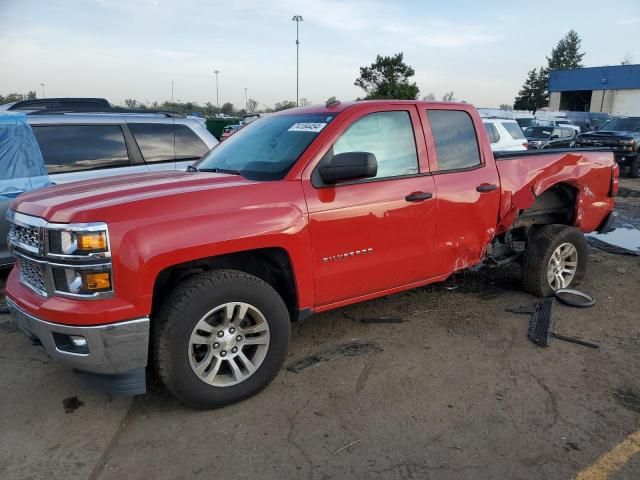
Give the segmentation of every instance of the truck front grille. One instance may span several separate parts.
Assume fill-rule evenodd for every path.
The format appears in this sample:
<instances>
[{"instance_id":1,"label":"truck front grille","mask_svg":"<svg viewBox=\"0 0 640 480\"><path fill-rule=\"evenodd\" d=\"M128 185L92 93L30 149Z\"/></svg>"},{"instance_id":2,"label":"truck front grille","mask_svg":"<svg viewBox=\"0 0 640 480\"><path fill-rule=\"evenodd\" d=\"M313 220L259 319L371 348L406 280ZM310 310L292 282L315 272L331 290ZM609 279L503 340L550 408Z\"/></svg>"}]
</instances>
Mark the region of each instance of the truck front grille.
<instances>
[{"instance_id":1,"label":"truck front grille","mask_svg":"<svg viewBox=\"0 0 640 480\"><path fill-rule=\"evenodd\" d=\"M18 257L17 261L19 268L20 281L34 290L41 295L46 296L47 289L46 287L44 269L42 265L36 262L30 260L24 257Z\"/></svg>"},{"instance_id":2,"label":"truck front grille","mask_svg":"<svg viewBox=\"0 0 640 480\"><path fill-rule=\"evenodd\" d=\"M39 228L35 227L30 227L11 223L8 238L9 242L10 242L17 246L36 253L39 251L40 237Z\"/></svg>"}]
</instances>

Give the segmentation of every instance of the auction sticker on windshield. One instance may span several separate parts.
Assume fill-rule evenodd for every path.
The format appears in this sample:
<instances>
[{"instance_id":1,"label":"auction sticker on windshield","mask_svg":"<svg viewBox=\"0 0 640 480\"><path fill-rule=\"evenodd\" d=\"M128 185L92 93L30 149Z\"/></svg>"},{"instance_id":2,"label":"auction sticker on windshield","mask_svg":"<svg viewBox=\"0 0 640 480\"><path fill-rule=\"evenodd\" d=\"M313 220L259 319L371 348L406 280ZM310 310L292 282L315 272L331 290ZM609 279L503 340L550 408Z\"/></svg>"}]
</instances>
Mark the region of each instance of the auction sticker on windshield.
<instances>
[{"instance_id":1,"label":"auction sticker on windshield","mask_svg":"<svg viewBox=\"0 0 640 480\"><path fill-rule=\"evenodd\" d=\"M322 122L305 122L301 123L296 123L291 126L287 131L298 132L312 132L316 133L321 131L327 124Z\"/></svg>"}]
</instances>

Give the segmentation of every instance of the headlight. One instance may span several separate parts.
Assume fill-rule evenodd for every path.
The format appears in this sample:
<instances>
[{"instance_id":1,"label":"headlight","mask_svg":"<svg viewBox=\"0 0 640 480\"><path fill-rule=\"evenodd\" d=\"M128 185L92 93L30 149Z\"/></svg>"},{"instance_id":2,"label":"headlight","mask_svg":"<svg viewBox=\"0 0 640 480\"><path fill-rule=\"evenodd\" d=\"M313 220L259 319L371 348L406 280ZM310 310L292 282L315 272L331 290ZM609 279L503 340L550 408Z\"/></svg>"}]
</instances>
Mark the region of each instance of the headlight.
<instances>
[{"instance_id":1,"label":"headlight","mask_svg":"<svg viewBox=\"0 0 640 480\"><path fill-rule=\"evenodd\" d=\"M620 144L625 145L634 145L635 141L631 139L627 140L622 140L621 139Z\"/></svg>"},{"instance_id":2,"label":"headlight","mask_svg":"<svg viewBox=\"0 0 640 480\"><path fill-rule=\"evenodd\" d=\"M100 223L94 223L83 225L47 225L48 243L48 248L47 252L50 256L68 258L68 257L81 258L104 258L109 256L109 244L107 228L106 224Z\"/></svg>"}]
</instances>

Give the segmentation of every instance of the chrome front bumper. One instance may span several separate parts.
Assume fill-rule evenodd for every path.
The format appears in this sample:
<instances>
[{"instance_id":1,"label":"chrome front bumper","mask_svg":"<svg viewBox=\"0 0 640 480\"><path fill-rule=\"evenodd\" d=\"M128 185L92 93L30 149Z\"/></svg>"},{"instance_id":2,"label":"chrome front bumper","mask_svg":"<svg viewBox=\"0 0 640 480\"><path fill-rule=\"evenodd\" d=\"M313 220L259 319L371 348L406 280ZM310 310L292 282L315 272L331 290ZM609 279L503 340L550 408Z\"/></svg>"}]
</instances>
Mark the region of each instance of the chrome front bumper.
<instances>
[{"instance_id":1,"label":"chrome front bumper","mask_svg":"<svg viewBox=\"0 0 640 480\"><path fill-rule=\"evenodd\" d=\"M32 316L7 298L6 301L13 319L22 332L36 344L41 344L48 356L77 370L102 374L119 374L146 367L148 359L149 335L149 317L100 326L70 326L51 323ZM79 349L68 341L72 337L85 339L87 345Z\"/></svg>"}]
</instances>

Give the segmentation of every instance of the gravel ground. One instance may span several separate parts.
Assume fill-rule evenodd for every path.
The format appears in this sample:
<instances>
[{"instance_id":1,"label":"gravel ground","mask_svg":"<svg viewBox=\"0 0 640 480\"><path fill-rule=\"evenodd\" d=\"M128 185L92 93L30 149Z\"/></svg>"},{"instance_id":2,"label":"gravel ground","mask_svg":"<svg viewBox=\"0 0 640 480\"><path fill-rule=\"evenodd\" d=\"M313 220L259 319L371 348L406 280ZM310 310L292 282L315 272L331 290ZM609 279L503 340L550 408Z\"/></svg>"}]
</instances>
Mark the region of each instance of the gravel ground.
<instances>
[{"instance_id":1,"label":"gravel ground","mask_svg":"<svg viewBox=\"0 0 640 480\"><path fill-rule=\"evenodd\" d=\"M158 390L138 398L114 398L85 389L71 372L51 362L18 332L5 315L0 315L0 412L0 477L4 479L119 479L237 478L488 479L570 479L640 428L640 257L616 255L591 248L589 269L583 288L597 298L596 307L583 310L557 305L555 317L556 331L599 343L597 350L555 340L546 348L537 347L526 339L528 316L506 312L505 308L532 305L535 299L519 290L519 268L460 273L453 282L418 289L320 315L294 328L288 366L319 352L327 352L353 342L347 356L336 353L322 356L328 359L298 373L283 370L272 385L260 395L236 405L207 413L188 409ZM626 194L617 207L626 222L640 228L640 182L622 181ZM612 479L640 479L640 454L627 460Z\"/></svg>"}]
</instances>

